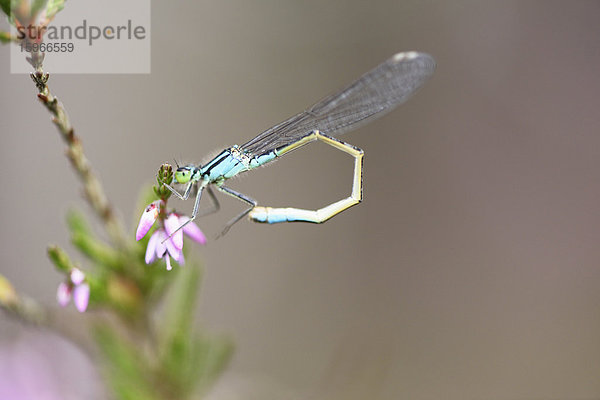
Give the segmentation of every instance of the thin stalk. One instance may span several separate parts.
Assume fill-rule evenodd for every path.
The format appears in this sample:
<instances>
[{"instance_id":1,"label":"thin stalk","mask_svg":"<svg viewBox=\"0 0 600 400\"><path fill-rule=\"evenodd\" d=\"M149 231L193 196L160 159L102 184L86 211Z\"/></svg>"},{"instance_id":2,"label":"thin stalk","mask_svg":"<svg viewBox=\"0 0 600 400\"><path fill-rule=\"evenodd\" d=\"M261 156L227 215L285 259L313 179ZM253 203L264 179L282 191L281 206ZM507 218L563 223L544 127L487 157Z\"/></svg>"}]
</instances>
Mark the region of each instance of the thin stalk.
<instances>
[{"instance_id":1,"label":"thin stalk","mask_svg":"<svg viewBox=\"0 0 600 400\"><path fill-rule=\"evenodd\" d=\"M49 73L44 73L42 68L43 54L33 52L30 61L36 68L35 72L31 73L31 77L38 91L38 98L51 114L53 122L67 145L66 154L83 185L86 199L94 211L104 224L107 232L114 244L118 247L123 247L126 242L126 236L122 224L116 216L113 208L105 194L102 184L94 173L91 164L85 155L81 141L75 133L63 104L51 92L47 84L49 77Z\"/></svg>"}]
</instances>

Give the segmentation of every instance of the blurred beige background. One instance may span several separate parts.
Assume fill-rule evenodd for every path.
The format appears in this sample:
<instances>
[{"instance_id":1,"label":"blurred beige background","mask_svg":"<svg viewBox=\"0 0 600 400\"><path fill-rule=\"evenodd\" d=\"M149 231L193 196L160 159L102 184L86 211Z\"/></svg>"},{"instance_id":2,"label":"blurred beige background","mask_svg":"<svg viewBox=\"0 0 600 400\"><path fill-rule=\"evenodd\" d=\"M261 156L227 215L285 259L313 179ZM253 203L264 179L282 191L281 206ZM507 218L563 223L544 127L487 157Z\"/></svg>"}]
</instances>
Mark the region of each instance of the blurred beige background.
<instances>
[{"instance_id":1,"label":"blurred beige background","mask_svg":"<svg viewBox=\"0 0 600 400\"><path fill-rule=\"evenodd\" d=\"M433 54L439 65L434 77L408 104L343 139L365 150L364 202L321 226L305 224L266 226L242 221L224 238L197 250L206 267L198 322L214 331L229 333L238 344L235 359L213 394L214 399L594 399L600 397L600 47L600 3L596 1L436 1L238 1L152 2L152 73L148 75L55 75L50 87L66 105L91 160L132 232L140 211L135 204L142 185L151 184L159 164L174 159L198 163L217 150L246 140L353 80L397 51L418 50ZM60 278L45 257L46 243L69 244L63 216L69 207L87 208L48 115L36 102L33 84L27 76L8 74L8 48L0 47L0 132L2 272L22 291L51 304ZM349 193L352 160L323 146L311 145L231 185L266 205L319 207ZM212 237L243 205L225 198L221 212L200 222ZM24 329L0 315L0 343L10 345ZM178 203L180 209L189 211L192 204Z\"/></svg>"}]
</instances>

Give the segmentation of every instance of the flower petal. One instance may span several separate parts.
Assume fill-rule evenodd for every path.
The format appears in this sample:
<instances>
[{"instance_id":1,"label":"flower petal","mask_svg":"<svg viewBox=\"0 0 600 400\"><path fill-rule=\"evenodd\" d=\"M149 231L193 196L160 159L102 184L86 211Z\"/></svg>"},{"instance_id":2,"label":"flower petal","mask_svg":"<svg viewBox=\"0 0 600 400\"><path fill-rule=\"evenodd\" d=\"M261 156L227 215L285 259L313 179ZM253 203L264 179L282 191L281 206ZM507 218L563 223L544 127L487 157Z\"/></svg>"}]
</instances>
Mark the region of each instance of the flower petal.
<instances>
[{"instance_id":1,"label":"flower petal","mask_svg":"<svg viewBox=\"0 0 600 400\"><path fill-rule=\"evenodd\" d=\"M176 246L175 245L172 240L168 240L165 243L166 248L167 246L167 250L171 256L172 257L176 259L180 258L179 257L179 253L181 253L181 249Z\"/></svg>"},{"instance_id":2,"label":"flower petal","mask_svg":"<svg viewBox=\"0 0 600 400\"><path fill-rule=\"evenodd\" d=\"M188 223L183 228L184 233L190 237L190 238L198 243L202 244L206 244L206 237L198 226L192 221ZM182 216L179 220L181 224L185 223L191 219L186 216Z\"/></svg>"},{"instance_id":3,"label":"flower petal","mask_svg":"<svg viewBox=\"0 0 600 400\"><path fill-rule=\"evenodd\" d=\"M145 256L145 260L146 264L149 264L153 262L156 258L156 247L158 242L160 238L158 237L160 236L159 231L157 231L153 233L153 234L150 238L148 242L148 243Z\"/></svg>"},{"instance_id":4,"label":"flower petal","mask_svg":"<svg viewBox=\"0 0 600 400\"><path fill-rule=\"evenodd\" d=\"M80 284L84 281L85 277L85 275L82 271L77 268L73 268L70 273L70 278L71 282L75 285L79 285Z\"/></svg>"},{"instance_id":5,"label":"flower petal","mask_svg":"<svg viewBox=\"0 0 600 400\"><path fill-rule=\"evenodd\" d=\"M180 251L183 247L183 230L176 231L181 225L180 219L176 214L172 213L168 217L165 221L165 230L168 236L174 235L170 239L173 243ZM172 233L175 232L175 234Z\"/></svg>"},{"instance_id":6,"label":"flower petal","mask_svg":"<svg viewBox=\"0 0 600 400\"><path fill-rule=\"evenodd\" d=\"M166 258L166 268L169 272L172 268L169 255L167 255Z\"/></svg>"},{"instance_id":7,"label":"flower petal","mask_svg":"<svg viewBox=\"0 0 600 400\"><path fill-rule=\"evenodd\" d=\"M140 241L139 240L144 237L149 230L151 228L158 217L160 209L161 200L157 200L146 207L140 219L136 233L136 240Z\"/></svg>"},{"instance_id":8,"label":"flower petal","mask_svg":"<svg viewBox=\"0 0 600 400\"><path fill-rule=\"evenodd\" d=\"M62 307L64 307L68 304L71 299L71 297L72 287L68 284L64 282L61 282L58 287L57 292L57 296L56 294L58 304Z\"/></svg>"},{"instance_id":9,"label":"flower petal","mask_svg":"<svg viewBox=\"0 0 600 400\"><path fill-rule=\"evenodd\" d=\"M164 241L167 239L167 235L163 229L159 229L157 232L156 253L157 258L162 258L165 254L167 250L166 243L169 241Z\"/></svg>"},{"instance_id":10,"label":"flower petal","mask_svg":"<svg viewBox=\"0 0 600 400\"><path fill-rule=\"evenodd\" d=\"M185 264L185 260L183 252L181 252L179 258L176 260L180 266L183 266Z\"/></svg>"},{"instance_id":11,"label":"flower petal","mask_svg":"<svg viewBox=\"0 0 600 400\"><path fill-rule=\"evenodd\" d=\"M179 263L182 258L183 258L183 254L182 250L178 249L171 241L172 240L167 240L165 243L167 248L168 254Z\"/></svg>"},{"instance_id":12,"label":"flower petal","mask_svg":"<svg viewBox=\"0 0 600 400\"><path fill-rule=\"evenodd\" d=\"M90 286L86 283L78 285L74 288L73 295L73 301L76 307L79 312L84 312L87 308L89 300L90 290Z\"/></svg>"}]
</instances>

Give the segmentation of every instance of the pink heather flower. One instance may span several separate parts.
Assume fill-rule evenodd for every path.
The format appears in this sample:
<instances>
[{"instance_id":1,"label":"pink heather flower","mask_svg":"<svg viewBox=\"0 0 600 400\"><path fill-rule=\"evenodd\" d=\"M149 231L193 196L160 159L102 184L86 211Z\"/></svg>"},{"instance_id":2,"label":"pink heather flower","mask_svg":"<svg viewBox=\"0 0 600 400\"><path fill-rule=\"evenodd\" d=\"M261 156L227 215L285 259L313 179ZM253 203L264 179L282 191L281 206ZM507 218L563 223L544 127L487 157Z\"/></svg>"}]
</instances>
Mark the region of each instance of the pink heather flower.
<instances>
[{"instance_id":1,"label":"pink heather flower","mask_svg":"<svg viewBox=\"0 0 600 400\"><path fill-rule=\"evenodd\" d=\"M84 273L80 270L74 267L70 274L70 277L71 281L74 285L78 285L82 284L85 279L85 277Z\"/></svg>"},{"instance_id":2,"label":"pink heather flower","mask_svg":"<svg viewBox=\"0 0 600 400\"><path fill-rule=\"evenodd\" d=\"M183 265L185 261L181 249L177 248L173 242L174 237L167 240L169 236L166 232L164 228L160 228L153 233L148 243L146 251L145 262L149 264L155 261L157 258L162 259L167 255L165 259L167 270L171 270L171 257L177 261L181 265Z\"/></svg>"},{"instance_id":3,"label":"pink heather flower","mask_svg":"<svg viewBox=\"0 0 600 400\"><path fill-rule=\"evenodd\" d=\"M183 230L177 230L181 224L179 218L176 214L172 213L167 218L164 223L165 233L166 231L167 236L171 236L171 242L177 249L181 250L183 247Z\"/></svg>"},{"instance_id":4,"label":"pink heather flower","mask_svg":"<svg viewBox=\"0 0 600 400\"><path fill-rule=\"evenodd\" d=\"M57 301L61 307L65 307L70 302L72 293L72 287L68 284L64 282L61 282L58 287L57 294Z\"/></svg>"},{"instance_id":5,"label":"pink heather flower","mask_svg":"<svg viewBox=\"0 0 600 400\"><path fill-rule=\"evenodd\" d=\"M64 307L73 299L75 306L79 312L84 312L87 308L89 301L90 289L89 284L85 282L85 274L80 270L74 267L70 274L69 280L66 282L61 282L58 287L57 294L57 301L60 306Z\"/></svg>"},{"instance_id":6,"label":"pink heather flower","mask_svg":"<svg viewBox=\"0 0 600 400\"><path fill-rule=\"evenodd\" d=\"M87 308L89 301L90 289L88 284L84 283L79 285L76 285L73 291L73 301L76 307L79 312L84 312Z\"/></svg>"},{"instance_id":7,"label":"pink heather flower","mask_svg":"<svg viewBox=\"0 0 600 400\"><path fill-rule=\"evenodd\" d=\"M150 238L146 250L145 261L148 265L158 259L165 259L167 270L172 270L171 259L172 257L179 265L183 265L185 261L182 250L183 246L183 233L187 235L193 240L201 244L206 244L206 237L195 223L189 222L182 230L176 231L180 226L189 220L189 217L181 216L171 212L164 221L163 226L156 230ZM136 234L136 239L139 240L145 236L158 217L160 206L164 205L163 201L159 200L150 204L145 210L140 220Z\"/></svg>"},{"instance_id":8,"label":"pink heather flower","mask_svg":"<svg viewBox=\"0 0 600 400\"><path fill-rule=\"evenodd\" d=\"M200 244L206 244L206 237L200 229L194 222L190 222L182 228L183 232L189 237L196 242ZM186 216L179 216L179 224L183 224L190 220L190 218Z\"/></svg>"},{"instance_id":9,"label":"pink heather flower","mask_svg":"<svg viewBox=\"0 0 600 400\"><path fill-rule=\"evenodd\" d=\"M157 200L146 207L140 219L136 233L136 240L138 241L143 238L153 225L156 220L159 216L160 208L163 204L162 200Z\"/></svg>"}]
</instances>

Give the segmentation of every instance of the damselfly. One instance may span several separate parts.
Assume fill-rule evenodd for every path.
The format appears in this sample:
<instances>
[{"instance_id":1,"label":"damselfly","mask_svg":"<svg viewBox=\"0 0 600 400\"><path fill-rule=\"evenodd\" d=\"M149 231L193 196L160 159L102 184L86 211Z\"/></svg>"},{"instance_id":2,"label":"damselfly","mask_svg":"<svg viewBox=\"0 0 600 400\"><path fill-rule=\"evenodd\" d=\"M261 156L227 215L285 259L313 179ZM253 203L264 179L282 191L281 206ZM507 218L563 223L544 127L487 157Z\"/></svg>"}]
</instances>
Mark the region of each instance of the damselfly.
<instances>
[{"instance_id":1,"label":"damselfly","mask_svg":"<svg viewBox=\"0 0 600 400\"><path fill-rule=\"evenodd\" d=\"M205 188L218 209L218 203L211 189L213 185L220 191L246 203L249 207L229 222L221 234L225 234L232 225L248 214L252 221L266 223L292 222L296 221L316 223L322 223L337 214L362 201L362 165L363 151L334 137L364 124L383 115L408 99L432 74L435 68L435 61L429 54L414 52L397 53L342 90L325 98L303 112L265 131L241 146L236 145L223 151L204 165L189 165L178 167L174 175L176 183L187 185L181 194L171 186L165 185L174 195L183 200L188 200L193 188L197 189L193 210L189 222L197 216L202 194ZM317 210L310 210L294 208L278 208L258 206L257 201L224 185L225 181L243 172L255 169L314 140L319 140L353 156L355 160L353 184L350 196Z\"/></svg>"}]
</instances>

